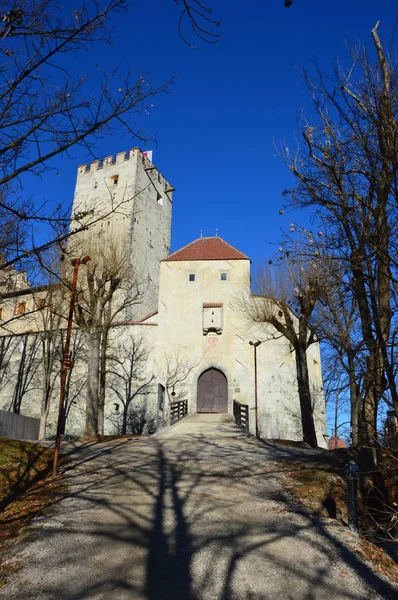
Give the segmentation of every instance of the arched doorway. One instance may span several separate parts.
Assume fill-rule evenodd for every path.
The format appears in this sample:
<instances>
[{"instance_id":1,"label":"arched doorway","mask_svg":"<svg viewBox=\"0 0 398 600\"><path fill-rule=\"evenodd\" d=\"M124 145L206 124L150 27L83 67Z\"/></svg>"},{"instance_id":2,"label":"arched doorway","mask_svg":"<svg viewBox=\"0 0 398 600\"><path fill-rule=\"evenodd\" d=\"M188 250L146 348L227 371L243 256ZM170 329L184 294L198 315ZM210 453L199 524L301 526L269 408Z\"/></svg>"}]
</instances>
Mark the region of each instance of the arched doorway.
<instances>
[{"instance_id":1,"label":"arched doorway","mask_svg":"<svg viewBox=\"0 0 398 600\"><path fill-rule=\"evenodd\" d=\"M197 396L197 413L228 413L228 386L226 377L222 372L214 368L210 368L202 373L198 379Z\"/></svg>"}]
</instances>

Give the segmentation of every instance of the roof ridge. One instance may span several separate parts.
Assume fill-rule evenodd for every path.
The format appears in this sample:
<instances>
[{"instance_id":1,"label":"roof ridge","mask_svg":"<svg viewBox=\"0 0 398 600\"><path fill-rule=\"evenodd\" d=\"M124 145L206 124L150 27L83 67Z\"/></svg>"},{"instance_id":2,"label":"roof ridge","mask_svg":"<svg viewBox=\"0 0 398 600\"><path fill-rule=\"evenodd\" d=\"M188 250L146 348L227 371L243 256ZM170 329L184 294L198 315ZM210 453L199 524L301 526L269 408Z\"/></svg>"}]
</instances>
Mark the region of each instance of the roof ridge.
<instances>
[{"instance_id":1,"label":"roof ridge","mask_svg":"<svg viewBox=\"0 0 398 600\"><path fill-rule=\"evenodd\" d=\"M240 260L238 259L250 260L250 258L220 236L202 236L185 245L162 260L164 261L185 260L189 261L196 260ZM190 252L190 247L193 250Z\"/></svg>"},{"instance_id":2,"label":"roof ridge","mask_svg":"<svg viewBox=\"0 0 398 600\"><path fill-rule=\"evenodd\" d=\"M204 239L202 238L198 238L194 240L170 254L164 259L162 259L166 261L168 260L174 255L179 252L180 252L190 246L196 242L200 239Z\"/></svg>"}]
</instances>

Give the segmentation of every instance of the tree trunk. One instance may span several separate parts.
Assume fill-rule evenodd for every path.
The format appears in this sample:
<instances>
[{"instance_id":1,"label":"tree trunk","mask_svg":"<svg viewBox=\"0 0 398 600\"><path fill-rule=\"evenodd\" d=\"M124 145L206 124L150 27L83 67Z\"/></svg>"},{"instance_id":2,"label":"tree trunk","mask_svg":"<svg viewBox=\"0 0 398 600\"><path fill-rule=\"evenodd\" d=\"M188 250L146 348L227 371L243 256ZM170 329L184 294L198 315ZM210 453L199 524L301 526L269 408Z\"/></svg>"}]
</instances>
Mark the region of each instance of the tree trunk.
<instances>
[{"instance_id":1,"label":"tree trunk","mask_svg":"<svg viewBox=\"0 0 398 600\"><path fill-rule=\"evenodd\" d=\"M375 346L373 355L367 357L366 361L365 392L360 414L359 433L359 441L360 445L375 449L378 445L377 434L377 415L379 402L384 391L383 378L384 376L382 362L377 354L377 349ZM377 466L376 456L376 452L374 452L374 465Z\"/></svg>"},{"instance_id":2,"label":"tree trunk","mask_svg":"<svg viewBox=\"0 0 398 600\"><path fill-rule=\"evenodd\" d=\"M121 434L123 435L127 434L127 430L128 414L128 408L129 406L127 402L123 407L123 416L122 423Z\"/></svg>"},{"instance_id":3,"label":"tree trunk","mask_svg":"<svg viewBox=\"0 0 398 600\"><path fill-rule=\"evenodd\" d=\"M95 330L87 333L87 348L88 352L87 375L86 417L86 421L85 436L93 436L98 434L98 415L99 393L99 377L100 355L100 330Z\"/></svg>"},{"instance_id":4,"label":"tree trunk","mask_svg":"<svg viewBox=\"0 0 398 600\"><path fill-rule=\"evenodd\" d=\"M339 395L340 391L336 395L335 400L335 404L334 425L334 449L336 450L338 447L338 421L339 399Z\"/></svg>"},{"instance_id":5,"label":"tree trunk","mask_svg":"<svg viewBox=\"0 0 398 600\"><path fill-rule=\"evenodd\" d=\"M43 439L46 437L46 433L47 421L49 412L50 404L50 390L45 390L43 397L41 409L40 420L39 435L39 439Z\"/></svg>"},{"instance_id":6,"label":"tree trunk","mask_svg":"<svg viewBox=\"0 0 398 600\"><path fill-rule=\"evenodd\" d=\"M106 369L107 363L108 341L109 327L104 326L101 333L100 365L99 370L99 391L98 414L98 432L100 435L104 435L104 409L105 405L106 385Z\"/></svg>"},{"instance_id":7,"label":"tree trunk","mask_svg":"<svg viewBox=\"0 0 398 600\"><path fill-rule=\"evenodd\" d=\"M350 391L351 432L351 442L352 446L357 446L359 442L359 421L360 399L358 396L358 392L355 374L354 362L352 357L348 356L349 387Z\"/></svg>"},{"instance_id":8,"label":"tree trunk","mask_svg":"<svg viewBox=\"0 0 398 600\"><path fill-rule=\"evenodd\" d=\"M298 344L295 349L296 353L296 367L298 388L300 403L303 437L303 441L309 444L314 448L318 447L314 423L308 370L306 347L304 347L300 344Z\"/></svg>"}]
</instances>

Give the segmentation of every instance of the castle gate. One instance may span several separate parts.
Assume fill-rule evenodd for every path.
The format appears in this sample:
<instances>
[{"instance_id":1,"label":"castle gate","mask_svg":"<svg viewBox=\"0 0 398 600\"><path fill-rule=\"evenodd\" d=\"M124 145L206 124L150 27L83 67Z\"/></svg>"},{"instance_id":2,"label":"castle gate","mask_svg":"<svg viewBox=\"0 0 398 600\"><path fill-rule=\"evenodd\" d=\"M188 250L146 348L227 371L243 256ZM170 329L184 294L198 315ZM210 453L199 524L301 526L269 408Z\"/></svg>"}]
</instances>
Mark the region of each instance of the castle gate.
<instances>
[{"instance_id":1,"label":"castle gate","mask_svg":"<svg viewBox=\"0 0 398 600\"><path fill-rule=\"evenodd\" d=\"M202 373L198 379L197 398L197 413L228 413L228 386L226 377L222 372L214 368L210 368Z\"/></svg>"}]
</instances>

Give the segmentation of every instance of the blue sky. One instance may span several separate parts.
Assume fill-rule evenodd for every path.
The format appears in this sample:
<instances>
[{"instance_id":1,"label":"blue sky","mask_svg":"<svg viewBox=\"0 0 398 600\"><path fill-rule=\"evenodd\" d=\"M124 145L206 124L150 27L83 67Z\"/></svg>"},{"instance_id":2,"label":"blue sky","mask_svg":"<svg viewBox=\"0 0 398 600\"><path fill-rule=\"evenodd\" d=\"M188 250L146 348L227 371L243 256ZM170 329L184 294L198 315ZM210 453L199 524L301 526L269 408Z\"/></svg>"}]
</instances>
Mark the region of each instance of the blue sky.
<instances>
[{"instance_id":1,"label":"blue sky","mask_svg":"<svg viewBox=\"0 0 398 600\"><path fill-rule=\"evenodd\" d=\"M216 228L221 236L251 257L255 267L275 250L267 242L278 242L281 227L289 224L278 212L282 202L281 192L292 183L284 163L276 157L274 144L286 140L291 146L296 129L296 120L300 108L308 106L306 92L298 70L293 66L310 68L314 56L327 71L337 56L344 61L347 56L345 42L354 43L358 38L371 46L370 30L380 20L380 36L387 38L394 24L397 7L396 0L336 0L327 3L313 0L294 0L292 8L284 9L283 0L232 0L210 0L214 15L221 20L222 38L216 46L199 43L196 51L183 44L177 33L179 10L172 0L134 0L129 13L116 16L113 47L98 46L79 61L72 61L69 69L95 71L94 63L109 68L121 61L138 75L143 71L156 84L177 73L177 78L171 94L157 97L151 114L136 122L156 137L159 147L149 144L147 149L154 149L153 162L176 189L173 207L172 250L176 249L198 237L202 228L205 235L214 235ZM44 179L25 180L25 191L55 203L72 200L77 165L87 161L80 150L53 163L60 174L46 173ZM114 135L99 142L98 154L103 157L138 145L115 128Z\"/></svg>"}]
</instances>

